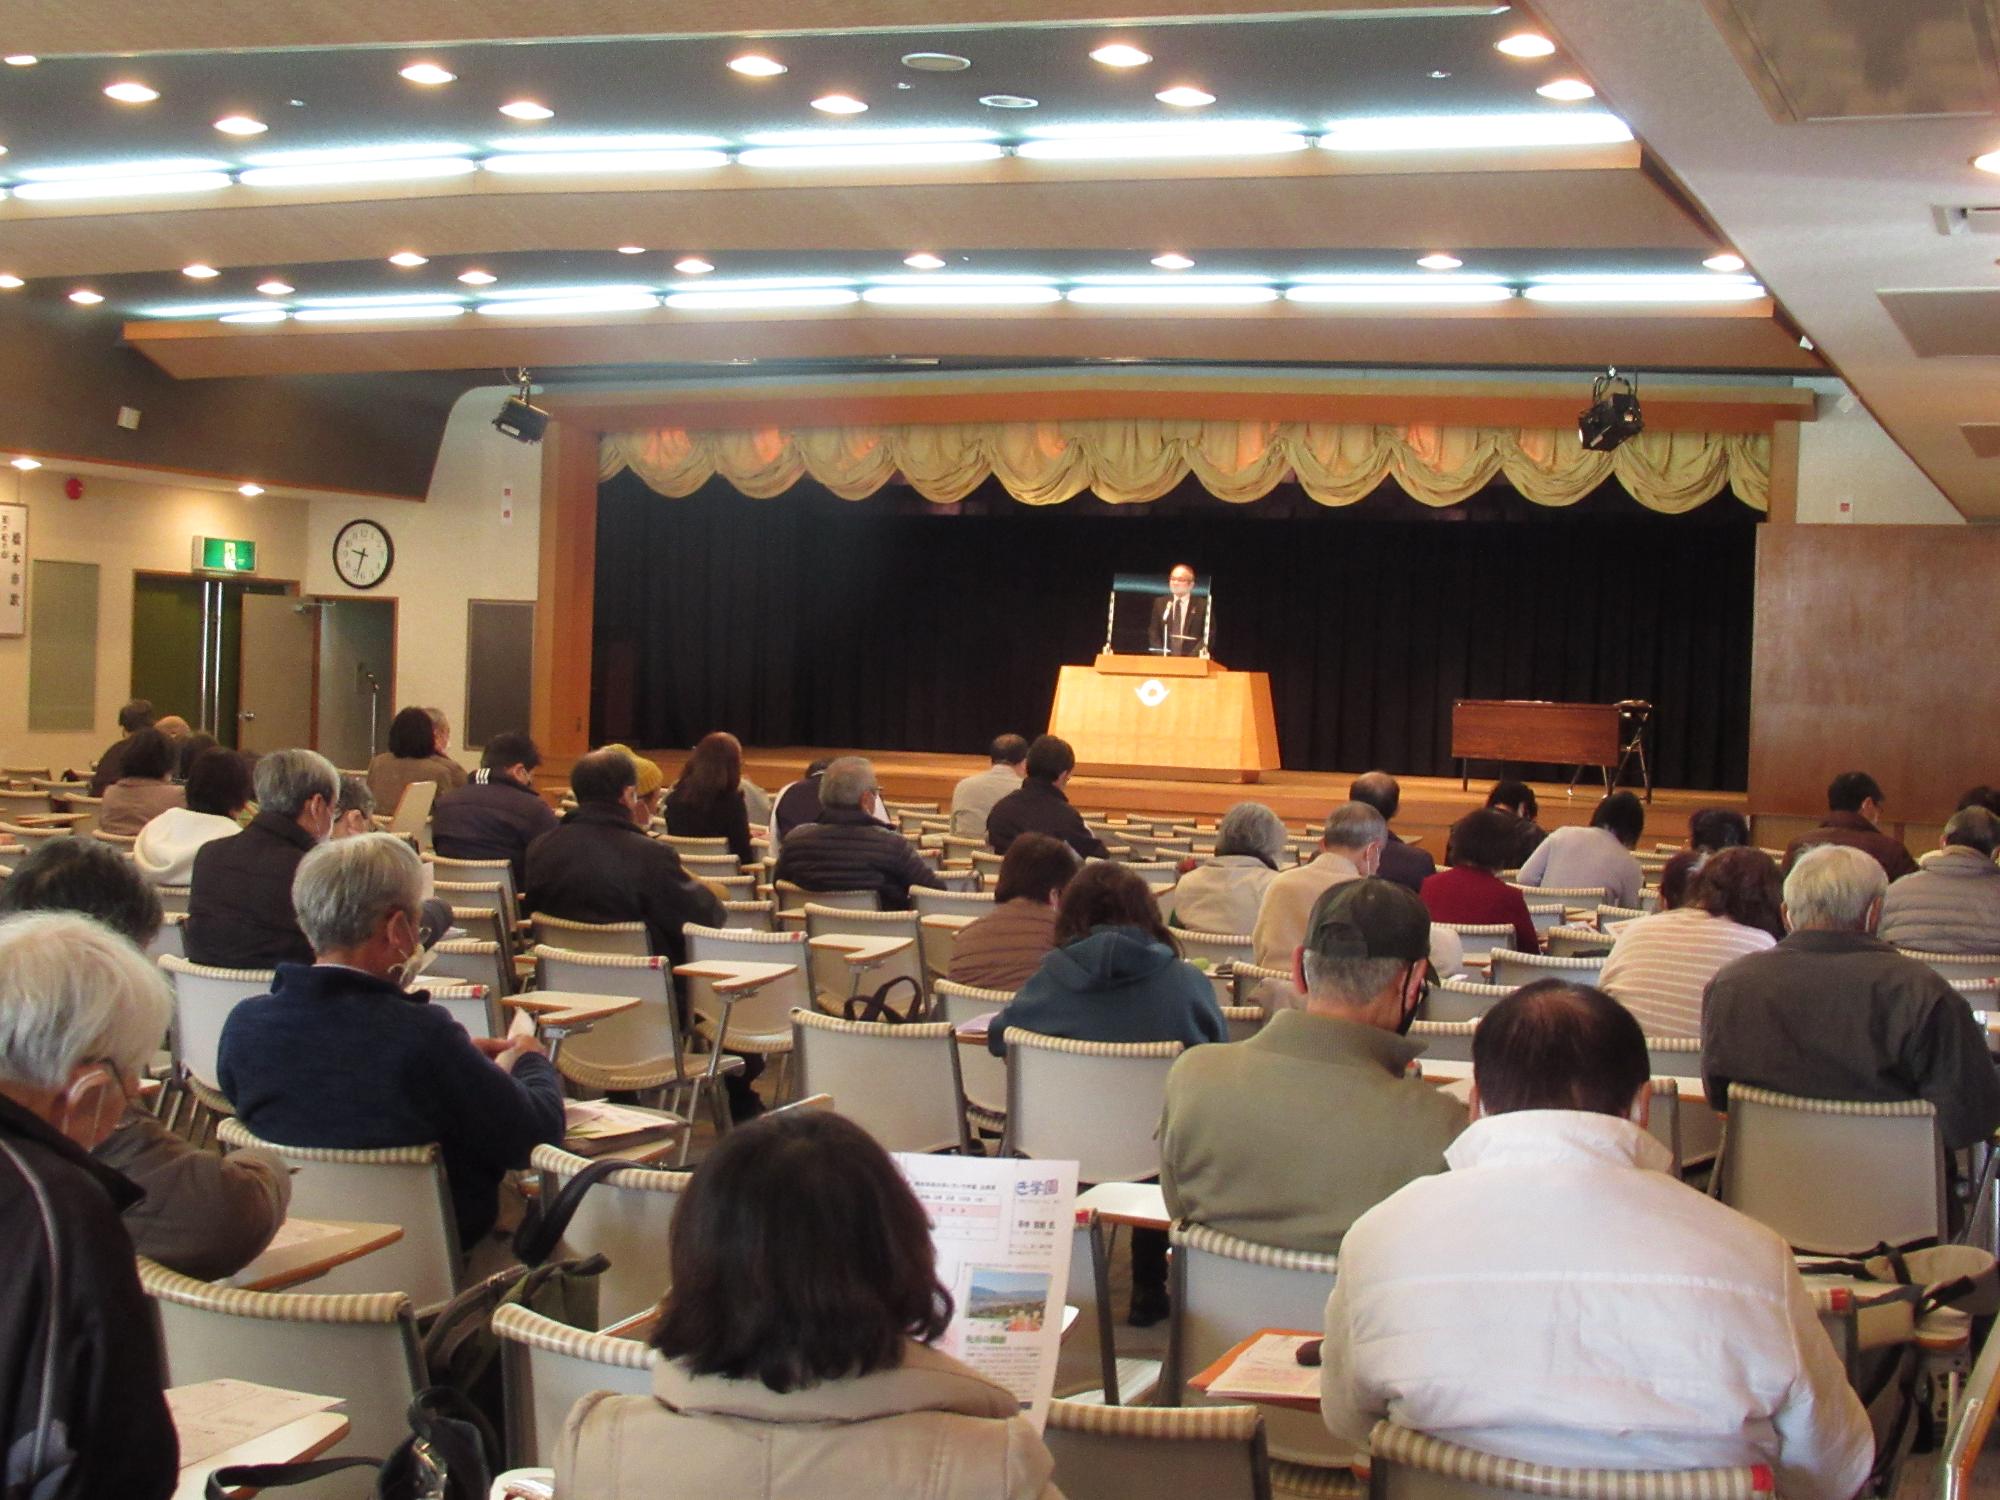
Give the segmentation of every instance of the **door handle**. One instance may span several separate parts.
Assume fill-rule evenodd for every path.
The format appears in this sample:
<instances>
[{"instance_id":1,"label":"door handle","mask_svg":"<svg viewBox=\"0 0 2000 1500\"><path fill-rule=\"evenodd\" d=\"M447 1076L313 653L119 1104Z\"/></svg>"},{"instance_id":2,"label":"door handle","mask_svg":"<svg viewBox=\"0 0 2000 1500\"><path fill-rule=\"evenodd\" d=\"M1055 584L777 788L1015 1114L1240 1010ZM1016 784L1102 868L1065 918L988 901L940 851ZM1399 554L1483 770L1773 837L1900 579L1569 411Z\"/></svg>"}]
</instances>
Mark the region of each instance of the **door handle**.
<instances>
[{"instance_id":1,"label":"door handle","mask_svg":"<svg viewBox=\"0 0 2000 1500\"><path fill-rule=\"evenodd\" d=\"M238 716L240 721L250 721L255 719L256 715L254 711L241 711Z\"/></svg>"}]
</instances>

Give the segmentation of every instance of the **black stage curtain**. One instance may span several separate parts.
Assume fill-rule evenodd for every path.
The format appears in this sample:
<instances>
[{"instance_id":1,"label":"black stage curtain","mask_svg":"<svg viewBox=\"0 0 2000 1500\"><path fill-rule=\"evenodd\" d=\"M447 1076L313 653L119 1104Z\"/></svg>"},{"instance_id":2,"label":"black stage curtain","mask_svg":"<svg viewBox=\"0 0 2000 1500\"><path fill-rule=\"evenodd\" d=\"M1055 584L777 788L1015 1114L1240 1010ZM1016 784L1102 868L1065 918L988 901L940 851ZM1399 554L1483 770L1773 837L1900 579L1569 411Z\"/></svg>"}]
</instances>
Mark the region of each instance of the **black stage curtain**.
<instances>
[{"instance_id":1,"label":"black stage curtain","mask_svg":"<svg viewBox=\"0 0 2000 1500\"><path fill-rule=\"evenodd\" d=\"M991 485L958 506L938 507L895 488L846 503L807 482L774 499L751 500L718 480L686 499L663 499L627 472L601 485L596 583L592 740L675 748L722 727L749 743L977 753L995 733L1045 726L1059 664L1089 662L1101 645L1108 583L1115 572L1159 572L1184 559L1214 581L1216 657L1232 668L1270 672L1285 767L1450 775L1449 714L1454 698L1649 699L1657 706L1649 746L1658 785L1718 789L1745 787L1756 514L1727 494L1682 518L1647 513L1611 484L1569 510L1546 510L1501 487L1445 511L1425 509L1390 485L1346 510L1320 508L1295 491L1233 507L1190 485L1149 506L1113 507L1086 496L1052 508L1021 505Z\"/></svg>"}]
</instances>

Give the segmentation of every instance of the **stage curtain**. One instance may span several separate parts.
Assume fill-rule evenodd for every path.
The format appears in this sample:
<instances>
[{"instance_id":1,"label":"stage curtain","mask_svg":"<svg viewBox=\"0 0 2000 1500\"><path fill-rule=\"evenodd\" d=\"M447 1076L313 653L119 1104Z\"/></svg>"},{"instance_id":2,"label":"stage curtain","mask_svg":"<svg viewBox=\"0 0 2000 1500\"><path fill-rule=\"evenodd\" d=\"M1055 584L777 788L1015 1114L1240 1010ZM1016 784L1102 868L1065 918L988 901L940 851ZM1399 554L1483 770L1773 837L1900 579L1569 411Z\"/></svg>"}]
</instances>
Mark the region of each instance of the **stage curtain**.
<instances>
[{"instance_id":1,"label":"stage curtain","mask_svg":"<svg viewBox=\"0 0 2000 1500\"><path fill-rule=\"evenodd\" d=\"M1641 504L1663 514L1684 514L1728 489L1754 510L1768 509L1771 443L1767 434L1647 432L1610 453L1585 451L1573 431L1347 424L1122 419L1107 420L696 431L669 429L606 433L601 441L600 476L607 480L628 469L659 495L684 498L716 476L752 498L775 497L807 478L846 500L863 500L899 474L926 501L959 503L990 476L1022 503L1053 506L1088 490L1114 505L1154 501L1190 477L1229 503L1254 503L1291 478L1320 506L1355 505L1388 478L1425 506L1455 506L1500 478L1537 505L1569 506L1614 479Z\"/></svg>"}]
</instances>

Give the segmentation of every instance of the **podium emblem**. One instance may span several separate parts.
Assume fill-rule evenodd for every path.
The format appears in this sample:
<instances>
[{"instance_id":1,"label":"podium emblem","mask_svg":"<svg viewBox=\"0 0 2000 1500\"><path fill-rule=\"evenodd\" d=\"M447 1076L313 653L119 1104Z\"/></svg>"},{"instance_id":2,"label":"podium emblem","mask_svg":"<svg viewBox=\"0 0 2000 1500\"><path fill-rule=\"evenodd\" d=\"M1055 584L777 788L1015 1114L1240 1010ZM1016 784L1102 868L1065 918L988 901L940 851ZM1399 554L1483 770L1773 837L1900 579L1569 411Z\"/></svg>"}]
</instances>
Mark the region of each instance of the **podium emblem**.
<instances>
[{"instance_id":1,"label":"podium emblem","mask_svg":"<svg viewBox=\"0 0 2000 1500\"><path fill-rule=\"evenodd\" d=\"M1139 685L1134 691L1142 704L1149 708L1157 708L1169 695L1169 690L1158 678L1150 678Z\"/></svg>"}]
</instances>

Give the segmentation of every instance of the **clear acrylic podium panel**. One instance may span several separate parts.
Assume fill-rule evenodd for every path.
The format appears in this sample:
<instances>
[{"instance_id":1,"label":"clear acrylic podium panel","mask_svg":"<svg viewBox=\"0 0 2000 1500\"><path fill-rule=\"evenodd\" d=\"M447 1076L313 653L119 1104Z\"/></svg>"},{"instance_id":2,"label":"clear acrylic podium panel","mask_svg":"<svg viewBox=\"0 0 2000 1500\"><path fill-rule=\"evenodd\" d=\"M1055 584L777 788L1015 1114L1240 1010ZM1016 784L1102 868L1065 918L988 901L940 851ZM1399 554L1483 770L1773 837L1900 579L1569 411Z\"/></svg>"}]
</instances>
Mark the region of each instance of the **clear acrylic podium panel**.
<instances>
[{"instance_id":1,"label":"clear acrylic podium panel","mask_svg":"<svg viewBox=\"0 0 2000 1500\"><path fill-rule=\"evenodd\" d=\"M1166 575L1120 575L1113 578L1107 609L1105 652L1109 654L1143 655L1148 653L1151 612L1155 602L1169 593ZM1210 591L1209 581L1198 578L1192 591L1194 597L1206 599Z\"/></svg>"}]
</instances>

